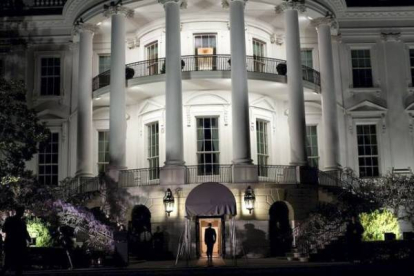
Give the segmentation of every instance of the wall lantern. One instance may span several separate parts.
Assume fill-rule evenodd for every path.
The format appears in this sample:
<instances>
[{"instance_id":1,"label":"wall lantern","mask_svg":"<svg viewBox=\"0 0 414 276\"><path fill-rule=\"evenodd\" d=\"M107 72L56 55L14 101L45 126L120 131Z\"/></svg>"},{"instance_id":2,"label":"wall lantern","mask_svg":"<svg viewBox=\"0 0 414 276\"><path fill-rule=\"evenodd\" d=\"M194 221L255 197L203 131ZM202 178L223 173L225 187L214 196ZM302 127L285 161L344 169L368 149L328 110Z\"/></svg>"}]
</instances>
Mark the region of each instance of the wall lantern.
<instances>
[{"instance_id":1,"label":"wall lantern","mask_svg":"<svg viewBox=\"0 0 414 276\"><path fill-rule=\"evenodd\" d=\"M165 208L165 212L166 212L169 217L171 215L169 214L173 211L174 207L174 197L172 191L168 188L163 199L164 204Z\"/></svg>"},{"instance_id":2,"label":"wall lantern","mask_svg":"<svg viewBox=\"0 0 414 276\"><path fill-rule=\"evenodd\" d=\"M255 199L255 195L253 190L249 185L248 187L245 191L244 199L245 205L247 210L249 210L249 214L251 214L254 208Z\"/></svg>"}]
</instances>

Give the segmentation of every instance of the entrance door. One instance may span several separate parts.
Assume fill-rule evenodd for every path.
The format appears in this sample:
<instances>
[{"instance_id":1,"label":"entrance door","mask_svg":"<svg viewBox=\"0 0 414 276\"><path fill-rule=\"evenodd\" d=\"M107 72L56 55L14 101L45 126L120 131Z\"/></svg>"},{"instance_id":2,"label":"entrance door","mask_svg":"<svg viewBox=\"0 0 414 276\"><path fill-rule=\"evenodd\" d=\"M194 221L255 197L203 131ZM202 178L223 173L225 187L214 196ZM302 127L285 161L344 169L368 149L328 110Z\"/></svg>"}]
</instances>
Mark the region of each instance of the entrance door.
<instances>
[{"instance_id":1,"label":"entrance door","mask_svg":"<svg viewBox=\"0 0 414 276\"><path fill-rule=\"evenodd\" d=\"M215 245L214 243L213 252L213 257L220 257L222 254L222 247L223 249L222 240L222 236L224 229L222 222L222 218L199 218L198 221L198 230L199 256L202 257L206 257L207 247L204 241L204 236L205 230L209 227L208 224L210 223L212 224L212 228L215 229L217 235L217 239Z\"/></svg>"}]
</instances>

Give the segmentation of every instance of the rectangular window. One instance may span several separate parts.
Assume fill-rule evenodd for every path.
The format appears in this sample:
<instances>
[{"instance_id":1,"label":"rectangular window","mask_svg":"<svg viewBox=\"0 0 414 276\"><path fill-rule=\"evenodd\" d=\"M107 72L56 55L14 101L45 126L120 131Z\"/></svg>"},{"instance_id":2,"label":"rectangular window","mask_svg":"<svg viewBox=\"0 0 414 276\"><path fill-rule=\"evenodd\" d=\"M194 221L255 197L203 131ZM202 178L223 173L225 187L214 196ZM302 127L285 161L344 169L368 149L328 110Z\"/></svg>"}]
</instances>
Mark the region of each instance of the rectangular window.
<instances>
[{"instance_id":1,"label":"rectangular window","mask_svg":"<svg viewBox=\"0 0 414 276\"><path fill-rule=\"evenodd\" d=\"M266 166L268 165L269 152L268 147L268 123L264 121L258 120L256 122L257 145L257 147L259 172L259 176L263 176L266 177L267 175L267 170Z\"/></svg>"},{"instance_id":2,"label":"rectangular window","mask_svg":"<svg viewBox=\"0 0 414 276\"><path fill-rule=\"evenodd\" d=\"M312 82L313 82L313 50L311 49L304 49L302 50L301 51L301 59L303 67L302 68L304 79L309 81Z\"/></svg>"},{"instance_id":3,"label":"rectangular window","mask_svg":"<svg viewBox=\"0 0 414 276\"><path fill-rule=\"evenodd\" d=\"M198 171L198 175L219 175L219 153L219 136L218 121L218 117L207 117L205 118L197 118L197 149Z\"/></svg>"},{"instance_id":4,"label":"rectangular window","mask_svg":"<svg viewBox=\"0 0 414 276\"><path fill-rule=\"evenodd\" d=\"M111 56L109 55L100 55L99 58L99 74L103 73L110 70L111 66Z\"/></svg>"},{"instance_id":5,"label":"rectangular window","mask_svg":"<svg viewBox=\"0 0 414 276\"><path fill-rule=\"evenodd\" d=\"M317 168L319 167L319 160L318 145L317 126L306 126L307 143L306 146L307 155L309 166Z\"/></svg>"},{"instance_id":6,"label":"rectangular window","mask_svg":"<svg viewBox=\"0 0 414 276\"><path fill-rule=\"evenodd\" d=\"M357 125L357 133L358 153L359 169L360 177L375 177L379 176L379 161L377 135L376 129L376 125Z\"/></svg>"},{"instance_id":7,"label":"rectangular window","mask_svg":"<svg viewBox=\"0 0 414 276\"><path fill-rule=\"evenodd\" d=\"M198 34L194 36L195 48L195 55L197 56L196 61L196 70L216 70L216 57L213 56L216 55L216 34Z\"/></svg>"},{"instance_id":8,"label":"rectangular window","mask_svg":"<svg viewBox=\"0 0 414 276\"><path fill-rule=\"evenodd\" d=\"M370 50L366 49L360 50L351 50L352 64L353 86L355 88L362 88L373 87L372 67L371 63Z\"/></svg>"},{"instance_id":9,"label":"rectangular window","mask_svg":"<svg viewBox=\"0 0 414 276\"><path fill-rule=\"evenodd\" d=\"M410 57L410 66L411 72L412 86L414 86L414 49L410 49L409 51Z\"/></svg>"},{"instance_id":10,"label":"rectangular window","mask_svg":"<svg viewBox=\"0 0 414 276\"><path fill-rule=\"evenodd\" d=\"M156 41L151 43L146 46L146 56L149 63L148 65L149 75L159 74L158 73L158 41Z\"/></svg>"},{"instance_id":11,"label":"rectangular window","mask_svg":"<svg viewBox=\"0 0 414 276\"><path fill-rule=\"evenodd\" d=\"M148 151L149 173L149 179L151 180L155 179L159 179L159 122L155 122L148 125L147 124L148 134Z\"/></svg>"},{"instance_id":12,"label":"rectangular window","mask_svg":"<svg viewBox=\"0 0 414 276\"><path fill-rule=\"evenodd\" d=\"M254 68L254 72L262 72L264 71L265 63L264 64L265 51L266 43L257 39L253 39L253 52Z\"/></svg>"},{"instance_id":13,"label":"rectangular window","mask_svg":"<svg viewBox=\"0 0 414 276\"><path fill-rule=\"evenodd\" d=\"M41 58L41 72L40 91L41 96L59 96L61 88L61 61L59 57L50 57L46 58Z\"/></svg>"},{"instance_id":14,"label":"rectangular window","mask_svg":"<svg viewBox=\"0 0 414 276\"><path fill-rule=\"evenodd\" d=\"M99 131L98 134L98 169L99 173L104 172L105 172L107 167L109 163L109 131L105 130L107 131Z\"/></svg>"},{"instance_id":15,"label":"rectangular window","mask_svg":"<svg viewBox=\"0 0 414 276\"><path fill-rule=\"evenodd\" d=\"M48 140L40 144L38 158L39 169L38 178L39 182L46 185L58 185L59 153L59 133L51 133L51 134Z\"/></svg>"}]
</instances>

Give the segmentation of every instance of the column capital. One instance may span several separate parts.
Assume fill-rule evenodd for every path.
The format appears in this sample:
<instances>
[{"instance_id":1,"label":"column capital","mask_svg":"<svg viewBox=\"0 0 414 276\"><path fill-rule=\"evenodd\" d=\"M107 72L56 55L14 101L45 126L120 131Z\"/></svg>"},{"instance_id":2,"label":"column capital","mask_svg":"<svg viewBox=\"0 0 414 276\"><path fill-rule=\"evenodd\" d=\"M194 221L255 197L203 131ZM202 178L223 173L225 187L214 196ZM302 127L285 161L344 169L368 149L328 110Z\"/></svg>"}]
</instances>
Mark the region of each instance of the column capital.
<instances>
[{"instance_id":1,"label":"column capital","mask_svg":"<svg viewBox=\"0 0 414 276\"><path fill-rule=\"evenodd\" d=\"M306 10L305 0L283 0L283 3L277 6L276 6L275 10L277 14L281 14L282 13L286 10L296 10L299 12L305 12Z\"/></svg>"},{"instance_id":2,"label":"column capital","mask_svg":"<svg viewBox=\"0 0 414 276\"><path fill-rule=\"evenodd\" d=\"M339 26L338 22L333 14L329 12L327 12L327 14L323 17L316 18L311 21L311 23L317 30L319 26L326 25L330 27L332 32L335 34L339 33L338 32Z\"/></svg>"},{"instance_id":3,"label":"column capital","mask_svg":"<svg viewBox=\"0 0 414 276\"><path fill-rule=\"evenodd\" d=\"M158 3L164 5L170 3L170 2L175 3L179 3L181 5L182 0L158 0Z\"/></svg>"},{"instance_id":4,"label":"column capital","mask_svg":"<svg viewBox=\"0 0 414 276\"><path fill-rule=\"evenodd\" d=\"M134 15L134 10L130 9L126 7L123 7L121 3L120 4L116 4L113 2L111 2L110 5L104 5L104 11L103 15L108 18L112 16L112 15L121 14L128 18L132 18Z\"/></svg>"},{"instance_id":5,"label":"column capital","mask_svg":"<svg viewBox=\"0 0 414 276\"><path fill-rule=\"evenodd\" d=\"M85 23L79 21L75 23L73 27L73 34L75 35L79 34L83 32L89 32L93 34L97 32L99 29L99 27L93 24Z\"/></svg>"}]
</instances>

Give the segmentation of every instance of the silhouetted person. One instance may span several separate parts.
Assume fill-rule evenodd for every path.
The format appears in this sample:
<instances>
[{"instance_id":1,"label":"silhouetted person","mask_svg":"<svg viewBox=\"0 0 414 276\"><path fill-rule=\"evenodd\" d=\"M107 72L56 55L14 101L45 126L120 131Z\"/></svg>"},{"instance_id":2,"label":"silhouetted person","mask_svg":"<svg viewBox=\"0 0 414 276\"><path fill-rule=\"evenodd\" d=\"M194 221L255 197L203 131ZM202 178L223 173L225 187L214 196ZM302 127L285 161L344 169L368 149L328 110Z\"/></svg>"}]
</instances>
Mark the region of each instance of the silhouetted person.
<instances>
[{"instance_id":1,"label":"silhouetted person","mask_svg":"<svg viewBox=\"0 0 414 276\"><path fill-rule=\"evenodd\" d=\"M144 226L143 229L142 233L140 235L140 255L145 259L149 259L147 258L150 254L151 256L151 244L152 236L150 232L148 230L146 226Z\"/></svg>"},{"instance_id":2,"label":"silhouetted person","mask_svg":"<svg viewBox=\"0 0 414 276\"><path fill-rule=\"evenodd\" d=\"M346 234L348 246L348 257L350 261L353 261L360 260L361 252L362 234L363 236L364 229L362 225L356 216L352 216L350 221L347 227Z\"/></svg>"},{"instance_id":3,"label":"silhouetted person","mask_svg":"<svg viewBox=\"0 0 414 276\"><path fill-rule=\"evenodd\" d=\"M27 242L30 242L30 237L27 228L26 224L22 218L25 210L24 207L17 207L15 215L7 218L3 226L2 231L6 234L4 247L5 255L5 262L3 268L0 273L0 275L4 275L7 270L11 269L15 269L17 275L22 275L24 265L26 260L27 252Z\"/></svg>"},{"instance_id":4,"label":"silhouetted person","mask_svg":"<svg viewBox=\"0 0 414 276\"><path fill-rule=\"evenodd\" d=\"M207 247L207 256L208 260L212 260L212 258L213 248L217 238L215 229L212 228L212 224L210 223L208 224L209 228L206 229L205 232L204 240Z\"/></svg>"},{"instance_id":5,"label":"silhouetted person","mask_svg":"<svg viewBox=\"0 0 414 276\"><path fill-rule=\"evenodd\" d=\"M159 226L157 226L156 231L153 235L153 240L154 254L157 259L161 259L163 257L164 253L164 234L161 230Z\"/></svg>"},{"instance_id":6,"label":"silhouetted person","mask_svg":"<svg viewBox=\"0 0 414 276\"><path fill-rule=\"evenodd\" d=\"M71 256L74 246L73 242L69 234L64 228L60 227L59 228L59 242L64 249L66 253L68 259L69 269L73 269L73 264Z\"/></svg>"}]
</instances>

